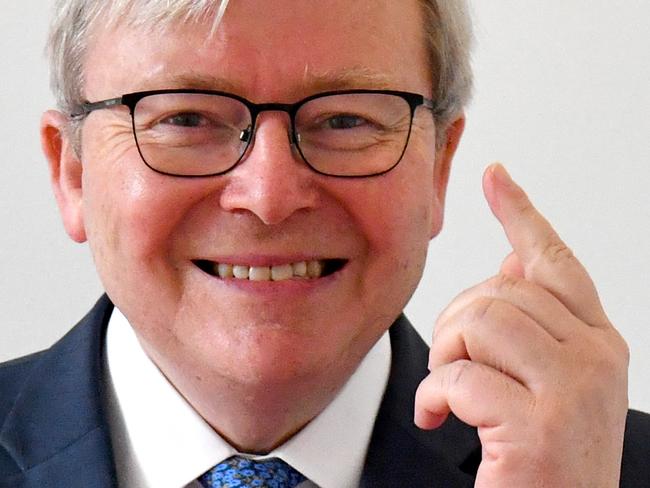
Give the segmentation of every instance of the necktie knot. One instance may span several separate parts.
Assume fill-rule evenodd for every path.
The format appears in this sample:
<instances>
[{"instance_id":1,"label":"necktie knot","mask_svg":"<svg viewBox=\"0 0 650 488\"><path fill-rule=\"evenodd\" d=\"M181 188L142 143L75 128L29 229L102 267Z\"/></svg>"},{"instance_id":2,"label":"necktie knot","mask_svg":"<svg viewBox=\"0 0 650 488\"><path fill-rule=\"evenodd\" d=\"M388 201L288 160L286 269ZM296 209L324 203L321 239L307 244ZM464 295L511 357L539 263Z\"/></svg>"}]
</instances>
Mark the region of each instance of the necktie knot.
<instances>
[{"instance_id":1,"label":"necktie knot","mask_svg":"<svg viewBox=\"0 0 650 488\"><path fill-rule=\"evenodd\" d=\"M283 461L277 458L262 460L255 460L234 456L220 463L200 477L199 481L207 488L245 488L249 487L262 488L293 488L306 479L303 475Z\"/></svg>"}]
</instances>

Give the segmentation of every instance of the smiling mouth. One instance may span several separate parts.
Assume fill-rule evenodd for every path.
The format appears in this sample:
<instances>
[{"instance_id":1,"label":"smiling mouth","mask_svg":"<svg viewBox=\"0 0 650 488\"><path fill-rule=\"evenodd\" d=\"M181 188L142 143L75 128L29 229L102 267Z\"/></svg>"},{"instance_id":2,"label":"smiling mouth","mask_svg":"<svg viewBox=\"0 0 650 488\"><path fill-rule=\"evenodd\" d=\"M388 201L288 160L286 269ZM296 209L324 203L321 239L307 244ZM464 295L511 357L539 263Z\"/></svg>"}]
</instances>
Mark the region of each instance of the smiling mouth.
<instances>
[{"instance_id":1,"label":"smiling mouth","mask_svg":"<svg viewBox=\"0 0 650 488\"><path fill-rule=\"evenodd\" d=\"M341 270L348 262L344 259L322 259L296 262L272 266L252 266L240 264L219 263L207 260L197 260L193 261L196 266L209 275L224 280L228 279L254 281L283 281L293 279L317 279L331 275Z\"/></svg>"}]
</instances>

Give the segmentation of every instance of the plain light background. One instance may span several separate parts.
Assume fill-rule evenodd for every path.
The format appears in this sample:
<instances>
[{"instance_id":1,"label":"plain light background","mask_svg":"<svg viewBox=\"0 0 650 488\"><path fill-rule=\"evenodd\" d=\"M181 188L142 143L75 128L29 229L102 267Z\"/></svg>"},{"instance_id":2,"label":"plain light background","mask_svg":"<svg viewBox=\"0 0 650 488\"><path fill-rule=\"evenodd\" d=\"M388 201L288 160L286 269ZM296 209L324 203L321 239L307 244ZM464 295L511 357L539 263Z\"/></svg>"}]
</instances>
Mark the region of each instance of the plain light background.
<instances>
[{"instance_id":1,"label":"plain light background","mask_svg":"<svg viewBox=\"0 0 650 488\"><path fill-rule=\"evenodd\" d=\"M468 111L468 126L452 172L444 232L432 243L426 271L420 287L406 311L427 340L438 313L461 291L495 274L503 257L509 252L508 244L482 196L481 175L488 162L502 161L590 271L611 319L631 346L630 397L632 407L650 411L650 244L650 28L650 3L645 0L628 0L614 4L604 0L567 0L559 3L524 0L474 0L473 5L477 43L474 56L476 87L474 100ZM102 292L87 248L66 238L49 187L47 167L40 150L38 131L40 113L53 105L43 51L51 2L31 0L22 2L3 2L0 18L0 152L1 156L0 257L2 261L0 311L0 361L49 346L83 316Z\"/></svg>"}]
</instances>

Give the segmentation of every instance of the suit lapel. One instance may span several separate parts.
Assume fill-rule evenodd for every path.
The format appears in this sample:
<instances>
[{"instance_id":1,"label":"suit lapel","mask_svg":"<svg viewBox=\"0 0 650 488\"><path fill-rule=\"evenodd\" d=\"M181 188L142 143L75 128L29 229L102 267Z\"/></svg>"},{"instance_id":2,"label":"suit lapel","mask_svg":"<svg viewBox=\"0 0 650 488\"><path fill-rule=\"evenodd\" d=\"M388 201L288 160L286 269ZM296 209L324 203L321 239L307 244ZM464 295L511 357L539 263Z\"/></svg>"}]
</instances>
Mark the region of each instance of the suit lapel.
<instances>
[{"instance_id":1,"label":"suit lapel","mask_svg":"<svg viewBox=\"0 0 650 488\"><path fill-rule=\"evenodd\" d=\"M420 382L427 374L428 348L405 317L401 316L390 329L392 362L388 384L376 422L367 456L361 483L364 488L405 486L414 487L473 487L477 467L480 461L480 444L475 430L452 416L441 428L433 431L422 431L414 425L413 420L415 390Z\"/></svg>"},{"instance_id":2,"label":"suit lapel","mask_svg":"<svg viewBox=\"0 0 650 488\"><path fill-rule=\"evenodd\" d=\"M0 472L0 487L25 488L32 487L107 488L116 486L115 470L112 457L109 432L103 405L101 388L103 372L102 352L105 328L112 310L109 300L104 296L82 321L61 340L37 359L23 388L0 431L0 444L13 459L18 471L7 478Z\"/></svg>"}]
</instances>

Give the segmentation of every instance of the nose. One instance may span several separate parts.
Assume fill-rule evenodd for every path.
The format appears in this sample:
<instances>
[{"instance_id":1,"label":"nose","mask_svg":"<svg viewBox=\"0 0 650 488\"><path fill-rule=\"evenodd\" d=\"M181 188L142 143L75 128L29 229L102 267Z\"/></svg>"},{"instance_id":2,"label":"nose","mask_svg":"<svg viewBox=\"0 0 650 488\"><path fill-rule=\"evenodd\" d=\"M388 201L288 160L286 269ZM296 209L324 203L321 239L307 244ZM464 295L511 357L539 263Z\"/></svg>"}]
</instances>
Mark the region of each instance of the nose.
<instances>
[{"instance_id":1,"label":"nose","mask_svg":"<svg viewBox=\"0 0 650 488\"><path fill-rule=\"evenodd\" d=\"M245 211L254 214L265 224L271 225L279 224L298 212L314 209L318 202L318 194L315 183L317 175L309 169L291 145L288 134L289 121L287 115L276 113L265 113L259 115L253 141L244 159L228 175L229 181L221 193L220 202L222 208L229 211Z\"/></svg>"}]
</instances>

